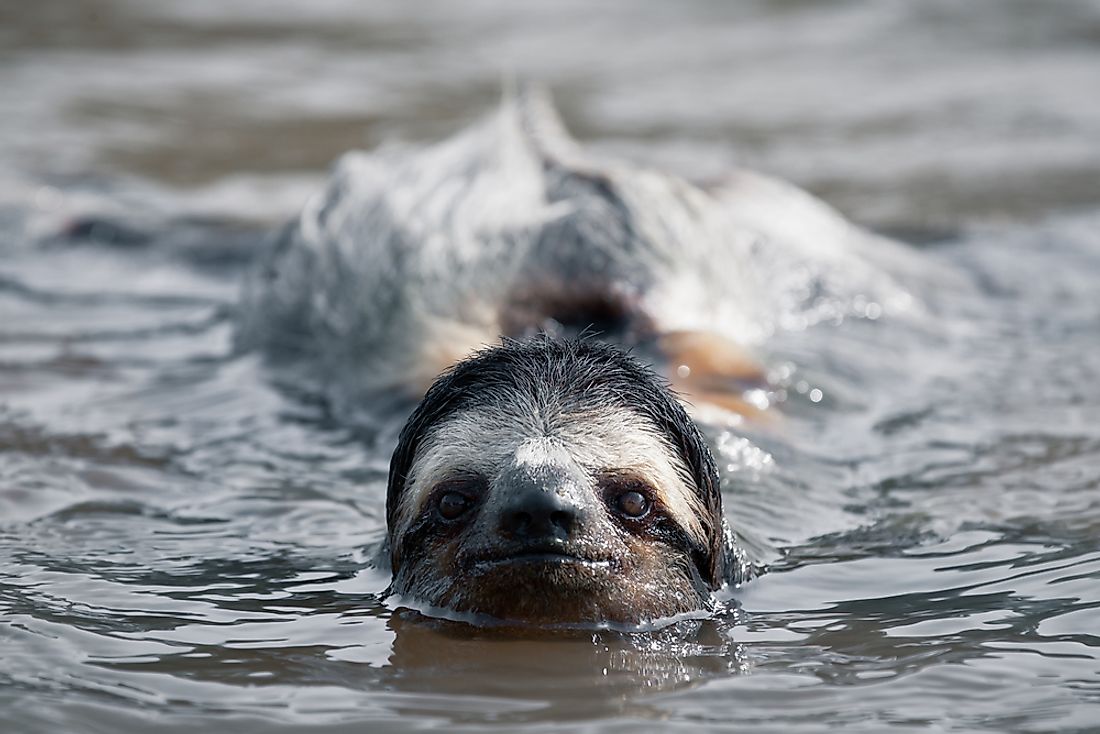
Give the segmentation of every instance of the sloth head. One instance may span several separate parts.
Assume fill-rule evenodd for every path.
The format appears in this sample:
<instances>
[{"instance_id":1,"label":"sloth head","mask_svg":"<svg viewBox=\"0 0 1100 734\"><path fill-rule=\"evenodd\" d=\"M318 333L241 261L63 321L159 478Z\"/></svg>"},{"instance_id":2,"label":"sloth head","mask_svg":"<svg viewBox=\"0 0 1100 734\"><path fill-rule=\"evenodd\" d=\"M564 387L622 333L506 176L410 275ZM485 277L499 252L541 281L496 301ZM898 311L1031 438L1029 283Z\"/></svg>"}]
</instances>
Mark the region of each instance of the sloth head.
<instances>
[{"instance_id":1,"label":"sloth head","mask_svg":"<svg viewBox=\"0 0 1100 734\"><path fill-rule=\"evenodd\" d=\"M536 339L504 342L458 364L434 383L403 429L390 466L387 505L388 536L395 594L454 611L484 614L503 620L535 624L636 623L708 608L712 591L724 582L730 563L715 464L697 428L655 375L615 348L594 342Z\"/></svg>"}]
</instances>

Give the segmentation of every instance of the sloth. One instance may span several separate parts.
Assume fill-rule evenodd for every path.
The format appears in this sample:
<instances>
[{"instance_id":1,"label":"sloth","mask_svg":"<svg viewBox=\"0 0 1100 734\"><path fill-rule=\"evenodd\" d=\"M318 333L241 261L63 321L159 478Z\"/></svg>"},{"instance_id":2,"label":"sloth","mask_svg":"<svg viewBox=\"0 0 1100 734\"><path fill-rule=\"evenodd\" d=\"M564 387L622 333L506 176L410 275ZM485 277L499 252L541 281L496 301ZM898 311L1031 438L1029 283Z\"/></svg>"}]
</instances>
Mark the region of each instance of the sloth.
<instances>
[{"instance_id":1,"label":"sloth","mask_svg":"<svg viewBox=\"0 0 1100 734\"><path fill-rule=\"evenodd\" d=\"M488 348L448 370L429 390L402 430L389 470L387 513L394 594L447 610L473 613L501 620L550 625L602 622L637 624L708 609L714 592L727 582L738 582L742 567L723 516L717 467L699 430L655 374L617 348L591 340L533 338Z\"/></svg>"},{"instance_id":2,"label":"sloth","mask_svg":"<svg viewBox=\"0 0 1100 734\"><path fill-rule=\"evenodd\" d=\"M500 112L450 140L426 148L394 147L343 156L325 189L282 231L246 285L237 337L240 347L258 348L324 394L336 413L376 429L412 412L397 442L390 469L386 511L393 594L431 607L534 623L639 622L706 609L715 589L743 580L746 566L725 524L714 461L692 418L734 417L752 419L766 409L766 374L753 350L779 328L799 328L873 304L882 311L904 307L910 297L873 261L903 256L893 243L854 227L825 204L788 184L742 170L710 189L656 171L594 159L568 136L545 93L527 88L506 100Z\"/></svg>"}]
</instances>

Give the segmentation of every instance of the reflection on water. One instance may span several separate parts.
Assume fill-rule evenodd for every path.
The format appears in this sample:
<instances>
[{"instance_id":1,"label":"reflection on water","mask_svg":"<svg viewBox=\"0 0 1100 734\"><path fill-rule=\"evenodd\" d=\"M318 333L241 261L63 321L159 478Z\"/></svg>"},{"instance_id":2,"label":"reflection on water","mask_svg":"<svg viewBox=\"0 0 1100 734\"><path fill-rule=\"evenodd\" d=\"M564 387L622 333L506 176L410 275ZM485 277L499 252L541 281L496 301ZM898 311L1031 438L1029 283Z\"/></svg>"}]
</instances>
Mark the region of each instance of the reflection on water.
<instances>
[{"instance_id":1,"label":"reflection on water","mask_svg":"<svg viewBox=\"0 0 1100 734\"><path fill-rule=\"evenodd\" d=\"M915 730L1086 731L1100 719L1100 327L1100 146L1100 108L1091 90L1100 70L1100 13L1093 2L804 2L551 4L290 2L67 3L47 1L0 8L0 387L0 730L7 732L241 730L390 731L430 725L456 729ZM391 138L441 137L493 104L505 71L551 82L574 130L604 152L656 162L704 180L737 163L764 169L812 187L861 221L920 236L919 257L952 275L918 289L927 320L845 319L782 332L768 347L782 423L743 431L712 427L730 521L767 574L742 588L713 621L683 623L657 633L577 632L528 637L430 620L379 600L389 578L372 563L382 534L387 445L370 445L231 343L238 280L261 230L233 220L275 222L292 214L339 151Z\"/></svg>"}]
</instances>

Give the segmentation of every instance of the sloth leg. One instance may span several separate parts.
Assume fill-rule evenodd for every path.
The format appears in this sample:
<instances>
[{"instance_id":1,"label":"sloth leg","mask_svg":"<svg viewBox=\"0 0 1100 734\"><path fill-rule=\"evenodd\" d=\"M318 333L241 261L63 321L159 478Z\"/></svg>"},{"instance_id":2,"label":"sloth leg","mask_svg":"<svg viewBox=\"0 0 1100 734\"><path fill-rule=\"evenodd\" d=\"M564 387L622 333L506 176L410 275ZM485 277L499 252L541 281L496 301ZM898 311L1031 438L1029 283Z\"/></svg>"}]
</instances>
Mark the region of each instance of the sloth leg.
<instances>
[{"instance_id":1,"label":"sloth leg","mask_svg":"<svg viewBox=\"0 0 1100 734\"><path fill-rule=\"evenodd\" d=\"M661 335L657 340L657 345L667 365L667 370L672 388L692 404L706 403L751 418L762 417L763 410L745 399L745 392L767 387L766 375L761 365L743 347L720 335L705 331L673 331Z\"/></svg>"}]
</instances>

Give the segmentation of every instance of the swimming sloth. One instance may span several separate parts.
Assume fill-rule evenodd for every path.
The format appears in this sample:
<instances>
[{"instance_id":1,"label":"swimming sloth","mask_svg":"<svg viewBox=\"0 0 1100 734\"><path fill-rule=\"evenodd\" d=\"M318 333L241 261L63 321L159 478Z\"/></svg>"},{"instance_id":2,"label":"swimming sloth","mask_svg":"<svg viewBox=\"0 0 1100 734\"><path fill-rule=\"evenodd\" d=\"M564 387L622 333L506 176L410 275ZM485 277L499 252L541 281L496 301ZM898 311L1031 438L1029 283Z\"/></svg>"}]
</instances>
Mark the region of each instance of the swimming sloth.
<instances>
[{"instance_id":1,"label":"swimming sloth","mask_svg":"<svg viewBox=\"0 0 1100 734\"><path fill-rule=\"evenodd\" d=\"M860 299L886 308L905 295L868 262L890 244L854 227L818 200L786 184L742 171L711 192L673 176L588 158L567 135L544 94L526 91L505 102L500 112L453 139L425 149L392 148L344 156L328 185L282 233L246 288L239 339L295 369L293 379L312 381L343 416L377 426L418 406L401 433L390 467L387 503L388 544L395 593L429 606L539 624L644 621L706 609L716 588L742 580L745 566L725 526L715 464L699 432L665 382L697 413L753 414L764 407L745 393L764 386L764 374L748 350L779 328L835 317Z\"/></svg>"}]
</instances>

